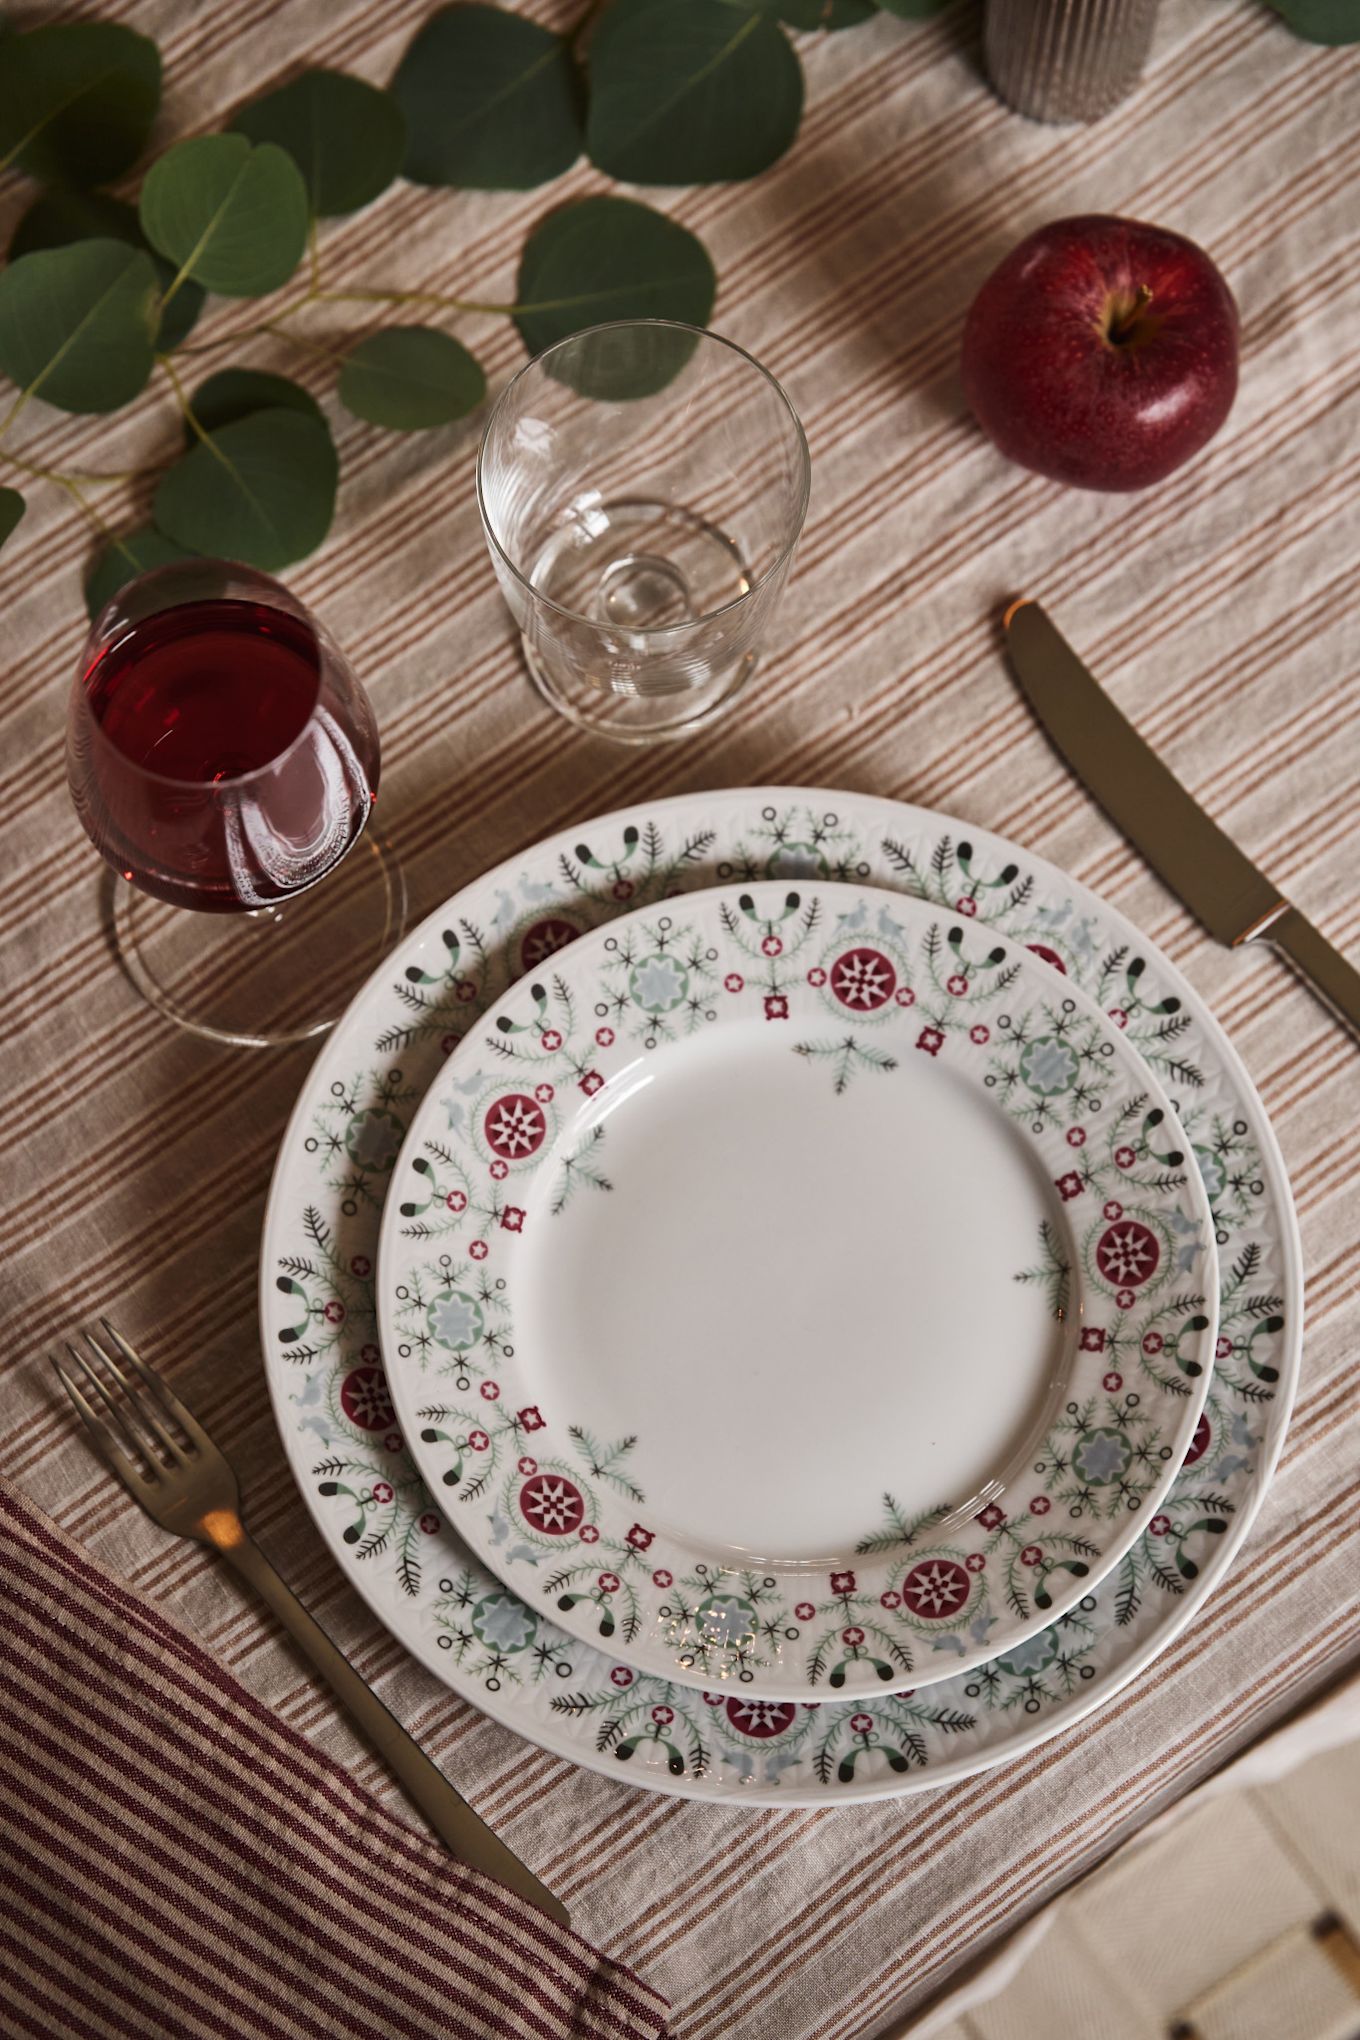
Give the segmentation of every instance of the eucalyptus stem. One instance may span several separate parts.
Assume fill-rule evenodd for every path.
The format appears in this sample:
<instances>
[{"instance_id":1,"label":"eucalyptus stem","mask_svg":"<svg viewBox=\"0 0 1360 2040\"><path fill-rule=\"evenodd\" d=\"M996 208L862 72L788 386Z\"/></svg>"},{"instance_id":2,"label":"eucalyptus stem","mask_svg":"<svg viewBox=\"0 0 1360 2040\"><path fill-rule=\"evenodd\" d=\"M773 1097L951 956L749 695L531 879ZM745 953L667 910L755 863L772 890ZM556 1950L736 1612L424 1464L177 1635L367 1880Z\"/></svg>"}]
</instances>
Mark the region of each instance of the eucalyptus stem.
<instances>
[{"instance_id":1,"label":"eucalyptus stem","mask_svg":"<svg viewBox=\"0 0 1360 2040\"><path fill-rule=\"evenodd\" d=\"M159 354L156 359L164 369L173 391L177 405L185 421L200 441L217 451L211 436L198 420L169 354Z\"/></svg>"},{"instance_id":2,"label":"eucalyptus stem","mask_svg":"<svg viewBox=\"0 0 1360 2040\"><path fill-rule=\"evenodd\" d=\"M347 291L318 291L311 293L310 302L341 303L382 303L427 305L461 312L513 316L522 308L512 304L492 303L465 300L443 294L375 288Z\"/></svg>"}]
</instances>

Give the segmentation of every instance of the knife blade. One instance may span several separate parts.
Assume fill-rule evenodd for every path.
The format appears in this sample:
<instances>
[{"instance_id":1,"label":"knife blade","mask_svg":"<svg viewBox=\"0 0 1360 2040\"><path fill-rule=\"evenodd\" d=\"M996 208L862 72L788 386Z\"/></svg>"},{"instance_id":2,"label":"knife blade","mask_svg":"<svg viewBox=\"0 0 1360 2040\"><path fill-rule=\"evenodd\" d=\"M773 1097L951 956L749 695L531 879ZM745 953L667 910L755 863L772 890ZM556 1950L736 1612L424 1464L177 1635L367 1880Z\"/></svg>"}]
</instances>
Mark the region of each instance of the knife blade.
<instances>
[{"instance_id":1,"label":"knife blade","mask_svg":"<svg viewBox=\"0 0 1360 2040\"><path fill-rule=\"evenodd\" d=\"M1037 602L1023 598L1009 607L1003 620L1009 658L1031 706L1060 754L1134 847L1215 939L1233 948L1262 938L1278 948L1300 977L1360 1034L1360 972L1326 939L1204 811L1109 698Z\"/></svg>"}]
</instances>

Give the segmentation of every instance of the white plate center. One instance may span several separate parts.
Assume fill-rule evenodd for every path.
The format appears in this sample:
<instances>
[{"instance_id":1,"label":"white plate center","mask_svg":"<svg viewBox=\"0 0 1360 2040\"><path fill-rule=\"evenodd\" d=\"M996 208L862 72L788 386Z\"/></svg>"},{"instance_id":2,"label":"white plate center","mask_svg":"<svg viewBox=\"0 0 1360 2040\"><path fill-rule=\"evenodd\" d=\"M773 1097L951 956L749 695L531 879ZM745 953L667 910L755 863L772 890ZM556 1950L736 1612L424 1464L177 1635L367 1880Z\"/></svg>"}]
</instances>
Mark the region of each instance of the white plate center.
<instances>
[{"instance_id":1,"label":"white plate center","mask_svg":"<svg viewBox=\"0 0 1360 2040\"><path fill-rule=\"evenodd\" d=\"M651 1530L771 1561L842 1560L881 1520L885 1492L906 1512L965 1503L989 1482L1023 1472L1015 1458L1053 1399L1066 1343L1042 1286L1015 1280L1039 1261L1039 1225L1057 1203L1025 1140L995 1103L895 1032L895 1071L858 1071L838 1096L827 1064L803 1059L765 1023L729 1026L650 1054L593 1100L562 1136L565 1153L598 1121L607 1129L591 1160L613 1187L607 1192L582 1186L557 1217L548 1208L555 1167L542 1168L511 1296L518 1352L535 1397L558 1424L581 1424L603 1445L637 1434L625 1467L647 1497L636 1513Z\"/></svg>"}]
</instances>

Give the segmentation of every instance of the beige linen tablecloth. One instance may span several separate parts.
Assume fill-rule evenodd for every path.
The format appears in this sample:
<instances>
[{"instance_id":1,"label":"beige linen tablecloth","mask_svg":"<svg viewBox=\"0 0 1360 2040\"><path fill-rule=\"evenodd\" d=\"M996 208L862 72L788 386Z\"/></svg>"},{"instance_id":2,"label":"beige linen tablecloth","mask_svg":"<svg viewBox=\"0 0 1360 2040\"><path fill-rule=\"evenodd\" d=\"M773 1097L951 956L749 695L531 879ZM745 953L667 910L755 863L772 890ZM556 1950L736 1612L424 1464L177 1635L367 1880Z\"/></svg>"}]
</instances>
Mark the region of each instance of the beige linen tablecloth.
<instances>
[{"instance_id":1,"label":"beige linen tablecloth","mask_svg":"<svg viewBox=\"0 0 1360 2040\"><path fill-rule=\"evenodd\" d=\"M783 377L808 426L816 481L805 543L770 655L736 714L681 748L625 753L552 720L528 689L482 547L472 495L476 425L402 441L332 413L342 454L341 510L328 546L288 578L343 641L373 692L386 743L382 806L422 912L509 851L588 814L685 788L768 781L848 786L934 805L1016 836L1107 894L1179 962L1222 1017L1273 1113L1301 1208L1310 1298L1302 1393L1278 1478L1247 1547L1200 1619L1119 1702L1084 1727L973 1781L892 1804L814 1812L744 1812L651 1797L530 1750L414 1668L339 1578L286 1471L265 1391L254 1317L256 1250L269 1166L308 1054L220 1054L154 1021L118 977L99 926L100 868L70 810L60 760L63 702L82 631L79 585L90 533L66 498L40 493L3 562L3 983L6 1301L0 1464L102 1561L174 1610L287 1718L373 1778L377 1769L274 1631L203 1552L162 1538L97 1470L50 1391L41 1355L75 1321L110 1305L235 1454L257 1534L361 1668L508 1839L570 1902L577 1925L670 1996L683 2039L845 2040L875 2031L1356 1649L1360 1532L1355 1445L1360 1051L1267 952L1232 956L1210 944L1062 771L1018 698L997 646L996 605L1019 589L1041 596L1125 706L1213 811L1343 946L1359 950L1360 245L1353 197L1360 160L1360 55L1296 41L1257 0L1172 0L1140 91L1094 130L1036 127L1002 109L980 80L972 11L801 40L810 100L797 149L755 185L649 195L705 236L722 279L714 322ZM960 319L972 292L1002 250L1045 218L1081 208L1132 213L1187 232L1214 252L1243 308L1243 384L1233 417L1208 453L1161 488L1133 500L1074 495L1002 463L965 418L954 369ZM385 81L426 7L415 0L116 0L94 11L156 33L167 61L166 136L206 128L286 66L327 63ZM582 166L553 193L467 197L404 186L322 238L329 275L508 299L525 230L559 194L602 185ZM115 467L177 430L166 396L151 393L127 421L26 418L20 447L50 461ZM463 323L499 385L522 357L507 324ZM258 342L247 357L327 388L325 365ZM577 0L535 0L524 11L565 25ZM205 333L255 316L217 303ZM2 192L5 233L27 196Z\"/></svg>"}]
</instances>

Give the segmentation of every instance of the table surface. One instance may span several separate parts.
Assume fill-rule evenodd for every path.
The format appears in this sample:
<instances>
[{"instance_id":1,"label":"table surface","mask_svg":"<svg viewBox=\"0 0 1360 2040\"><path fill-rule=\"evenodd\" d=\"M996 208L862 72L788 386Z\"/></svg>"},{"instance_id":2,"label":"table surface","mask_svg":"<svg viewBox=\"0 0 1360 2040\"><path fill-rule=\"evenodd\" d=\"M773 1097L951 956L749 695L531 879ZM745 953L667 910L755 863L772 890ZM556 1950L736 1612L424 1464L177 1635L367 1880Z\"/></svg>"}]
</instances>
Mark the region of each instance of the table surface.
<instances>
[{"instance_id":1,"label":"table surface","mask_svg":"<svg viewBox=\"0 0 1360 2040\"><path fill-rule=\"evenodd\" d=\"M0 1113L16 1153L5 1184L6 1295L0 1464L106 1563L174 1608L260 1693L381 1786L380 1773L268 1623L202 1550L168 1541L98 1471L50 1391L42 1354L77 1322L110 1307L232 1451L257 1536L366 1675L513 1845L570 1902L577 1925L672 1996L677 2035L839 2040L873 2032L1329 1673L1357 1643L1356 1345L1360 1308L1353 1181L1360 1162L1360 1054L1269 952L1230 954L1210 944L1060 767L1017 696L998 647L997 606L1017 590L1039 594L1112 691L1216 816L1342 946L1360 950L1360 631L1360 266L1354 206L1360 55L1296 41L1257 0L1171 0L1140 91L1093 130L1038 127L1005 111L980 80L975 10L959 1L934 20L801 38L809 102L798 147L756 184L646 195L704 236L721 276L715 323L783 378L807 425L815 465L811 518L769 655L732 717L682 746L637 754L569 730L530 693L483 548L472 495L477 423L401 440L340 413L325 363L258 340L238 359L284 369L324 395L342 452L341 510L326 548L287 577L347 647L375 699L384 738L383 812L422 912L515 848L591 813L689 788L768 782L839 785L930 804L1013 834L1108 896L1169 952L1218 1011L1272 1111L1298 1198L1310 1291L1301 1394L1277 1480L1246 1549L1196 1625L1119 1704L1031 1755L960 1785L890 1805L763 1813L662 1800L536 1755L412 1665L336 1573L287 1473L265 1390L254 1317L257 1242L270 1164L309 1053L232 1054L175 1034L136 1003L106 946L100 869L71 812L61 767L64 696L80 643L89 528L57 490L41 491L4 555L3 824L12 903L0 911L4 987ZM955 374L959 322L974 290L1002 251L1049 216L1085 208L1149 217L1205 243L1231 280L1243 313L1243 379L1234 415L1209 451L1161 488L1133 499L1077 495L1002 463L967 419ZM312 62L385 80L427 6L414 0L114 0L90 11L157 34L167 62L167 135L211 128L274 72ZM550 193L464 196L401 186L321 239L327 278L508 297L525 231L558 198L604 185L583 165ZM127 466L178 430L167 392L154 387L126 417L79 420L33 408L14 444L50 464ZM484 316L461 322L499 387L523 356L513 328ZM253 310L216 301L197 338L249 322ZM580 5L536 0L522 11L565 26ZM0 192L5 236L28 196L12 179Z\"/></svg>"}]
</instances>

